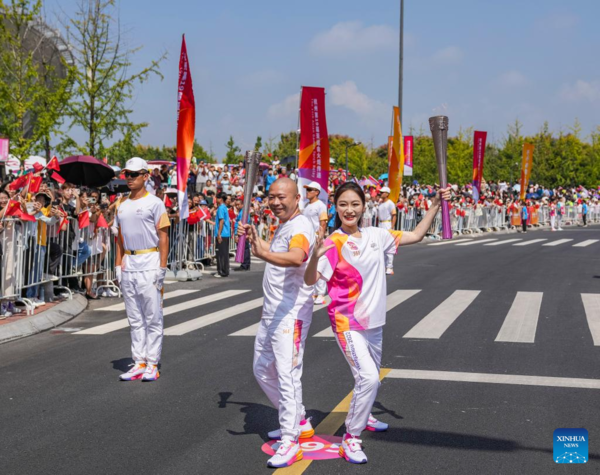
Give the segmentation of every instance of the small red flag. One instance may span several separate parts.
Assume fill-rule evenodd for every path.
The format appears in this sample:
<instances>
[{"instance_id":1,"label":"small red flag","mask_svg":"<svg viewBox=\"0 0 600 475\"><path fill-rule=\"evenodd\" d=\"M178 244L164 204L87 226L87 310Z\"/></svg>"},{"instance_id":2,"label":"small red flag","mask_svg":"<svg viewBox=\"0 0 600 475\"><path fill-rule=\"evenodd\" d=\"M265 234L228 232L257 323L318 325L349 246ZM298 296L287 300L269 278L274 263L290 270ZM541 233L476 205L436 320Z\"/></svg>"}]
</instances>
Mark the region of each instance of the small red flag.
<instances>
[{"instance_id":1,"label":"small red flag","mask_svg":"<svg viewBox=\"0 0 600 475\"><path fill-rule=\"evenodd\" d=\"M64 184L66 181L62 176L55 172L51 175L51 177L52 179L61 184Z\"/></svg>"},{"instance_id":2,"label":"small red flag","mask_svg":"<svg viewBox=\"0 0 600 475\"><path fill-rule=\"evenodd\" d=\"M53 156L49 163L47 164L46 168L49 170L60 171L60 168L58 160L56 156Z\"/></svg>"},{"instance_id":3,"label":"small red flag","mask_svg":"<svg viewBox=\"0 0 600 475\"><path fill-rule=\"evenodd\" d=\"M193 212L195 213L191 213L188 218L188 223L189 225L193 225L197 224L200 220L200 215L199 217L198 212Z\"/></svg>"},{"instance_id":4,"label":"small red flag","mask_svg":"<svg viewBox=\"0 0 600 475\"><path fill-rule=\"evenodd\" d=\"M90 216L89 211L86 210L84 211L78 215L78 221L79 229L83 229L89 226L90 224Z\"/></svg>"},{"instance_id":5,"label":"small red flag","mask_svg":"<svg viewBox=\"0 0 600 475\"><path fill-rule=\"evenodd\" d=\"M35 173L41 172L44 168L42 164L35 162L37 163L33 163L33 169Z\"/></svg>"},{"instance_id":6,"label":"small red flag","mask_svg":"<svg viewBox=\"0 0 600 475\"><path fill-rule=\"evenodd\" d=\"M35 216L33 215L31 215L25 212L20 212L20 216L19 216L21 220L26 221L35 222L36 220Z\"/></svg>"},{"instance_id":7,"label":"small red flag","mask_svg":"<svg viewBox=\"0 0 600 475\"><path fill-rule=\"evenodd\" d=\"M38 193L40 189L40 187L42 183L42 177L40 176L33 176L33 174L30 178L28 188L30 193Z\"/></svg>"},{"instance_id":8,"label":"small red flag","mask_svg":"<svg viewBox=\"0 0 600 475\"><path fill-rule=\"evenodd\" d=\"M16 216L19 217L21 213L20 204L18 201L10 200L9 201L5 210L4 217L12 216Z\"/></svg>"},{"instance_id":9,"label":"small red flag","mask_svg":"<svg viewBox=\"0 0 600 475\"><path fill-rule=\"evenodd\" d=\"M165 194L165 198L164 201L165 207L169 208L173 206L173 204L169 197Z\"/></svg>"},{"instance_id":10,"label":"small red flag","mask_svg":"<svg viewBox=\"0 0 600 475\"><path fill-rule=\"evenodd\" d=\"M104 214L100 214L96 223L96 228L108 228L108 225L103 215Z\"/></svg>"},{"instance_id":11,"label":"small red flag","mask_svg":"<svg viewBox=\"0 0 600 475\"><path fill-rule=\"evenodd\" d=\"M9 189L14 191L18 190L22 188L28 183L29 179L29 175L23 175L25 176L21 176L16 179L9 185Z\"/></svg>"},{"instance_id":12,"label":"small red flag","mask_svg":"<svg viewBox=\"0 0 600 475\"><path fill-rule=\"evenodd\" d=\"M105 158L104 156L103 161L105 164L108 164L108 160L106 156Z\"/></svg>"}]
</instances>

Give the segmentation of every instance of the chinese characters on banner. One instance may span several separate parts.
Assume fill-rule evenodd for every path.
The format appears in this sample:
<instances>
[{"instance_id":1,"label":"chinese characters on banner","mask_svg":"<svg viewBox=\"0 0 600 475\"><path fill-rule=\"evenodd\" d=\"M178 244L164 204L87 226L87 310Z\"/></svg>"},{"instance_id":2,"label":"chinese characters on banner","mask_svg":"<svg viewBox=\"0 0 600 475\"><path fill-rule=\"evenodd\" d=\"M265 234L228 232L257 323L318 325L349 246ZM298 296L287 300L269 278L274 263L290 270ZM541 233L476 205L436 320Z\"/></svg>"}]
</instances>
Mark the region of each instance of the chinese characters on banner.
<instances>
[{"instance_id":1,"label":"chinese characters on banner","mask_svg":"<svg viewBox=\"0 0 600 475\"><path fill-rule=\"evenodd\" d=\"M522 166L520 188L520 198L521 200L525 199L530 178L531 174L531 170L533 161L533 157L534 145L526 143L523 146L523 151Z\"/></svg>"},{"instance_id":2,"label":"chinese characters on banner","mask_svg":"<svg viewBox=\"0 0 600 475\"><path fill-rule=\"evenodd\" d=\"M298 172L300 193L304 200L305 192L304 186L314 181L320 184L322 191L319 197L326 204L328 200L328 187L330 163L330 154L325 109L325 89L317 87L303 87L300 99L300 135Z\"/></svg>"},{"instance_id":3,"label":"chinese characters on banner","mask_svg":"<svg viewBox=\"0 0 600 475\"><path fill-rule=\"evenodd\" d=\"M6 161L8 160L9 152L9 139L5 138L0 138L0 161Z\"/></svg>"},{"instance_id":4,"label":"chinese characters on banner","mask_svg":"<svg viewBox=\"0 0 600 475\"><path fill-rule=\"evenodd\" d=\"M393 130L392 153L389 157L388 182L391 191L389 199L396 203L400 195L402 183L402 176L404 169L404 142L402 138L402 134L400 121L399 108L395 106L393 108Z\"/></svg>"},{"instance_id":5,"label":"chinese characters on banner","mask_svg":"<svg viewBox=\"0 0 600 475\"><path fill-rule=\"evenodd\" d=\"M413 136L404 136L404 150L405 154L404 169L404 176L413 176L413 158L414 144L414 140Z\"/></svg>"},{"instance_id":6,"label":"chinese characters on banner","mask_svg":"<svg viewBox=\"0 0 600 475\"><path fill-rule=\"evenodd\" d=\"M481 189L481 185L483 177L483 171L485 150L486 144L487 132L475 131L474 134L473 161L473 200L478 202Z\"/></svg>"}]
</instances>

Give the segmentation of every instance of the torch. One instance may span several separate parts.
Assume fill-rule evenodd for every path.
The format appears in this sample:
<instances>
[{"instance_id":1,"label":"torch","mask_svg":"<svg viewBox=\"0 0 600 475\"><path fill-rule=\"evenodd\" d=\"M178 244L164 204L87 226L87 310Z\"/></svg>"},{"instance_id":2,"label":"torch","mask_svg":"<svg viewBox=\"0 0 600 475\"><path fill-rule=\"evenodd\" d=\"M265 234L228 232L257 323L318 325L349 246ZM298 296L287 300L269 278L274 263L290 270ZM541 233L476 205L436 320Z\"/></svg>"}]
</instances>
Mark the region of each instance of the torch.
<instances>
[{"instance_id":1,"label":"torch","mask_svg":"<svg viewBox=\"0 0 600 475\"><path fill-rule=\"evenodd\" d=\"M430 129L432 134L439 176L440 185L443 189L447 187L447 144L448 122L448 117L444 116L436 116L429 118ZM452 233L449 210L449 205L447 201L442 198L442 239L452 239Z\"/></svg>"},{"instance_id":2,"label":"torch","mask_svg":"<svg viewBox=\"0 0 600 475\"><path fill-rule=\"evenodd\" d=\"M243 207L241 211L242 215L241 222L243 224L247 224L249 215L253 191L255 186L259 169L259 166L262 155L260 152L254 151L247 151L245 157L245 172L246 178L244 188L244 198ZM235 260L237 263L242 263L244 259L246 240L246 234L239 237Z\"/></svg>"}]
</instances>

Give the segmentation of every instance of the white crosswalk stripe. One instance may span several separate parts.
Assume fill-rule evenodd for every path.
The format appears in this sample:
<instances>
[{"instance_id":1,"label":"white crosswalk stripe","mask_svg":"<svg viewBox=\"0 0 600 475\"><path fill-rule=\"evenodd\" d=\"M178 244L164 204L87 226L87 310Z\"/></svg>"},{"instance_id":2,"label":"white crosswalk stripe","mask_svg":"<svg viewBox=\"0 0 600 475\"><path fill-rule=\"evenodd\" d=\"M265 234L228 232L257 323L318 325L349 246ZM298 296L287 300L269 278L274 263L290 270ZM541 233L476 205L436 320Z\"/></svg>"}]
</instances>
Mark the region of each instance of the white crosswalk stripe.
<instances>
[{"instance_id":1,"label":"white crosswalk stripe","mask_svg":"<svg viewBox=\"0 0 600 475\"><path fill-rule=\"evenodd\" d=\"M199 290L189 290L179 289L181 290L176 290L172 292L165 293L163 300L166 300L186 295L193 293L199 292ZM125 310L125 306L123 302L106 307L94 309L94 311L105 311L116 312Z\"/></svg>"},{"instance_id":2,"label":"white crosswalk stripe","mask_svg":"<svg viewBox=\"0 0 600 475\"><path fill-rule=\"evenodd\" d=\"M466 290L457 290L449 297L419 322L407 333L402 338L439 339L443 334L466 309L475 299L479 295L480 291Z\"/></svg>"},{"instance_id":3,"label":"white crosswalk stripe","mask_svg":"<svg viewBox=\"0 0 600 475\"><path fill-rule=\"evenodd\" d=\"M541 242L546 241L548 240L545 238L541 238L543 239L536 239L530 240L515 244L512 245L514 246L525 246Z\"/></svg>"},{"instance_id":4,"label":"white crosswalk stripe","mask_svg":"<svg viewBox=\"0 0 600 475\"><path fill-rule=\"evenodd\" d=\"M510 239L497 242L496 242L485 244L485 246L496 246L510 243L515 242L522 241L522 239L518 238L514 239Z\"/></svg>"},{"instance_id":5,"label":"white crosswalk stripe","mask_svg":"<svg viewBox=\"0 0 600 475\"><path fill-rule=\"evenodd\" d=\"M207 326L227 319L244 313L262 306L263 302L263 297L220 311L209 314L165 329L164 334L166 336L180 336Z\"/></svg>"},{"instance_id":6,"label":"white crosswalk stripe","mask_svg":"<svg viewBox=\"0 0 600 475\"><path fill-rule=\"evenodd\" d=\"M589 239L591 240L586 240L579 243L573 245L573 247L585 247L600 241L597 239Z\"/></svg>"},{"instance_id":7,"label":"white crosswalk stripe","mask_svg":"<svg viewBox=\"0 0 600 475\"><path fill-rule=\"evenodd\" d=\"M427 245L431 246L437 246L451 244L456 244L466 242L473 241L473 239L462 239L460 240L455 240L457 241L451 240L446 240L446 241L431 243Z\"/></svg>"},{"instance_id":8,"label":"white crosswalk stripe","mask_svg":"<svg viewBox=\"0 0 600 475\"><path fill-rule=\"evenodd\" d=\"M388 312L403 302L407 300L421 291L420 289L408 289L404 290L398 290L387 295L386 302L386 312ZM320 332L314 335L314 337L322 337L333 338L334 334L330 325L327 328Z\"/></svg>"},{"instance_id":9,"label":"white crosswalk stripe","mask_svg":"<svg viewBox=\"0 0 600 475\"><path fill-rule=\"evenodd\" d=\"M168 307L163 310L163 315L166 316L182 311L197 307L213 302L228 298L248 292L250 290L230 290L189 301L188 301ZM71 334L75 335L101 335L129 327L128 318L119 320L90 328L77 332Z\"/></svg>"},{"instance_id":10,"label":"white crosswalk stripe","mask_svg":"<svg viewBox=\"0 0 600 475\"><path fill-rule=\"evenodd\" d=\"M581 294L584 307L588 324L593 340L594 346L600 346L600 294Z\"/></svg>"},{"instance_id":11,"label":"white crosswalk stripe","mask_svg":"<svg viewBox=\"0 0 600 475\"><path fill-rule=\"evenodd\" d=\"M499 239L493 238L487 238L489 239L485 239L469 242L458 243L457 246L466 246L484 243L487 242L497 241Z\"/></svg>"},{"instance_id":12,"label":"white crosswalk stripe","mask_svg":"<svg viewBox=\"0 0 600 475\"><path fill-rule=\"evenodd\" d=\"M495 341L501 342L534 343L541 305L543 293L539 292L518 292L498 334Z\"/></svg>"},{"instance_id":13,"label":"white crosswalk stripe","mask_svg":"<svg viewBox=\"0 0 600 475\"><path fill-rule=\"evenodd\" d=\"M553 241L543 244L543 246L557 246L574 240L572 239L562 239L554 241Z\"/></svg>"},{"instance_id":14,"label":"white crosswalk stripe","mask_svg":"<svg viewBox=\"0 0 600 475\"><path fill-rule=\"evenodd\" d=\"M249 326L231 334L228 336L256 336L258 329L260 325L260 321L257 322Z\"/></svg>"}]
</instances>

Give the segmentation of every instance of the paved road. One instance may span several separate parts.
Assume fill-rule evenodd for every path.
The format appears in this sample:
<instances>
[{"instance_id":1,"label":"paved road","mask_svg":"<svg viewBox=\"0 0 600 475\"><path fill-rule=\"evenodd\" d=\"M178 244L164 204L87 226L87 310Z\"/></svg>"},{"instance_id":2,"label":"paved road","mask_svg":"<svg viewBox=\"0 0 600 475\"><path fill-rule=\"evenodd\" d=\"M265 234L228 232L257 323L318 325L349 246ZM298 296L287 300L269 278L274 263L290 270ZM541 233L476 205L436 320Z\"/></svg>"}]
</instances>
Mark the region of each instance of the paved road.
<instances>
[{"instance_id":1,"label":"paved road","mask_svg":"<svg viewBox=\"0 0 600 475\"><path fill-rule=\"evenodd\" d=\"M600 416L596 410L600 396L600 229L591 227L556 232L538 231L521 234L490 235L443 244L422 244L402 249L396 259L396 275L388 279L388 322L384 334L383 366L387 369L374 412L392 427L387 433L363 435L369 464L352 467L342 460L306 462L286 472L316 474L359 473L463 474L566 473L574 469L553 463L552 442L555 428L585 427L589 432L590 462L580 469L587 473L600 472ZM117 377L131 362L125 316L116 299L104 299L61 329L0 346L0 471L4 474L253 474L268 473L265 454L260 451L268 430L277 427L276 413L255 383L251 369L254 327L260 316L262 266L254 265L253 271L221 280L206 276L202 282L168 285L165 296L165 339L161 379L155 383L119 383ZM315 425L341 436L342 413L330 412L346 398L352 387L350 372L329 332L325 308L315 311L305 356L304 398Z\"/></svg>"}]
</instances>

